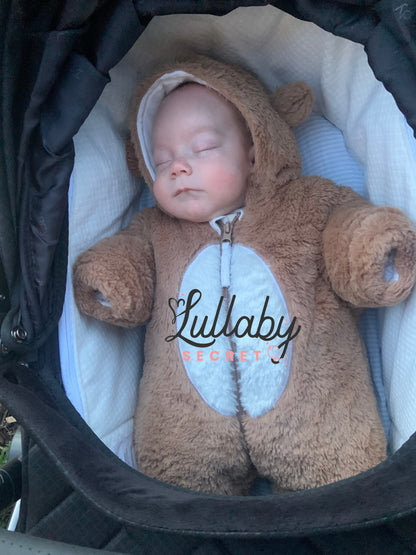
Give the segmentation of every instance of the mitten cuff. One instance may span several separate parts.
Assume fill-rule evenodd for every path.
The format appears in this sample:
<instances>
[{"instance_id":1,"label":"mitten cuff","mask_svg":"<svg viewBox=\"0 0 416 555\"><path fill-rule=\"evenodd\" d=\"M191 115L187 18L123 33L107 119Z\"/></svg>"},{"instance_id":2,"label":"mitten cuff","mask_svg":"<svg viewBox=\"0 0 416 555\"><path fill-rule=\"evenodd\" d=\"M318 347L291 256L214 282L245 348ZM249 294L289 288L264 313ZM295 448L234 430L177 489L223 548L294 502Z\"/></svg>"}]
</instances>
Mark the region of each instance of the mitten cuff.
<instances>
[{"instance_id":1,"label":"mitten cuff","mask_svg":"<svg viewBox=\"0 0 416 555\"><path fill-rule=\"evenodd\" d=\"M415 282L416 270L416 233L410 221L400 210L390 207L376 207L368 204L360 207L338 208L331 217L323 236L326 268L332 286L339 296L354 305L364 307L391 306L404 300L409 294Z\"/></svg>"}]
</instances>

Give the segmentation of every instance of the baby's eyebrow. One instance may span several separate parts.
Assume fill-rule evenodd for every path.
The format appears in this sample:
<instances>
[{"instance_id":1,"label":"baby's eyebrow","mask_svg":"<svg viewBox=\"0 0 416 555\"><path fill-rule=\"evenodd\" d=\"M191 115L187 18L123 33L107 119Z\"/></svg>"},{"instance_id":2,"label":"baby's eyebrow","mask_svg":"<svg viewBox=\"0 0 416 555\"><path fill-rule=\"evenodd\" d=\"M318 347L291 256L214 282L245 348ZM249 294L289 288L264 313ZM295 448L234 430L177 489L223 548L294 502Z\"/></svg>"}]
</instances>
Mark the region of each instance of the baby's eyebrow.
<instances>
[{"instance_id":1,"label":"baby's eyebrow","mask_svg":"<svg viewBox=\"0 0 416 555\"><path fill-rule=\"evenodd\" d=\"M207 132L212 133L217 135L221 135L221 133L216 129L211 126L204 126L194 128L192 131L194 135L199 134L201 134Z\"/></svg>"},{"instance_id":2,"label":"baby's eyebrow","mask_svg":"<svg viewBox=\"0 0 416 555\"><path fill-rule=\"evenodd\" d=\"M151 146L152 152L155 152L157 150L159 152L161 152L168 151L168 147L162 145L156 144L152 144Z\"/></svg>"}]
</instances>

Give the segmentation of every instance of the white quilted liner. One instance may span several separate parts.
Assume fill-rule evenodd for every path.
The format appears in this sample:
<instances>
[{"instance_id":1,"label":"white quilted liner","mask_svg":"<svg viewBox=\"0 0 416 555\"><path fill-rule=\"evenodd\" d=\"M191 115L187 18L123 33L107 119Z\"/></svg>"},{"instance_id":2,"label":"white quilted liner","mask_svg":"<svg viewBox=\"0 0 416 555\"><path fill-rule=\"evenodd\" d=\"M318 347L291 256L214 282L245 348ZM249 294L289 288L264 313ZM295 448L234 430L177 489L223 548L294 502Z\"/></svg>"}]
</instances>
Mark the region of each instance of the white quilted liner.
<instances>
[{"instance_id":1,"label":"white quilted liner","mask_svg":"<svg viewBox=\"0 0 416 555\"><path fill-rule=\"evenodd\" d=\"M414 138L392 97L374 77L362 46L334 36L307 22L299 21L273 7L239 8L224 17L193 15L178 15L155 18L130 52L111 72L111 81L75 139L76 157L71 186L69 265L71 269L76 256L104 236L110 235L126 224L138 206L139 184L127 171L124 154L124 144L128 134L128 115L130 102L137 82L155 68L173 56L195 52L214 56L252 69L269 88L295 80L304 80L313 88L316 98L315 113L326 118L342 131L347 146L365 168L366 193L374 203L398 206L416 223L416 150ZM60 326L60 342L63 377L68 396L98 436L126 462L133 464L131 441L133 415L142 357L141 341L143 330L124 330L91 319L79 314L73 302L72 287L69 279L64 312ZM381 332L383 375L392 424L392 445L395 450L416 430L416 343L413 338L416 327L416 294L397 307L378 310ZM330 139L321 153L311 152L311 157L319 154L318 159L305 161L319 170L319 159L332 159ZM342 167L337 168L342 180Z\"/></svg>"}]
</instances>

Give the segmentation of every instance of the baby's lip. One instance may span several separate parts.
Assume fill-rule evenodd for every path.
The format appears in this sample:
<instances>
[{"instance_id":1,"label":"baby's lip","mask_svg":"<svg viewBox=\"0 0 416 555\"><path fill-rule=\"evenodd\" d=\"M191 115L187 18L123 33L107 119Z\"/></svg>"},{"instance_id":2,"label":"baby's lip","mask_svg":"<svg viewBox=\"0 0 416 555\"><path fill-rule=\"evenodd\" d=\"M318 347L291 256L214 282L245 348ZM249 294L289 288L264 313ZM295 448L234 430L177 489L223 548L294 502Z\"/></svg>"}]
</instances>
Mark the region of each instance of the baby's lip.
<instances>
[{"instance_id":1,"label":"baby's lip","mask_svg":"<svg viewBox=\"0 0 416 555\"><path fill-rule=\"evenodd\" d=\"M190 191L198 191L197 189L186 187L182 188L178 188L174 195L174 198L182 193L184 193Z\"/></svg>"}]
</instances>

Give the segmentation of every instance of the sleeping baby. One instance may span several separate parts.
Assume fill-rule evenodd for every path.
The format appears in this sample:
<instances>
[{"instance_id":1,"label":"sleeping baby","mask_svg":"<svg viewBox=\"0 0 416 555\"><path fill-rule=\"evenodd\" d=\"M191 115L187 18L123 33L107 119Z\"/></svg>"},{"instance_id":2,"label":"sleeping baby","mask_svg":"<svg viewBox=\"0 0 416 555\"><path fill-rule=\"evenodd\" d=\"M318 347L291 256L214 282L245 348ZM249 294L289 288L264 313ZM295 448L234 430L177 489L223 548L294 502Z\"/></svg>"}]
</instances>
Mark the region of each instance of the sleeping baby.
<instances>
[{"instance_id":1,"label":"sleeping baby","mask_svg":"<svg viewBox=\"0 0 416 555\"><path fill-rule=\"evenodd\" d=\"M135 418L134 445L138 470L153 478L190 489L221 494L247 495L256 476L269 479L274 492L290 491L320 486L367 470L386 458L386 444L357 322L360 307L390 306L406 299L415 281L416 235L409 219L395 207L376 207L351 190L319 177L301 177L300 157L291 128L306 120L314 103L310 89L302 82L279 87L272 96L253 76L239 68L198 56L161 70L141 83L135 102L126 159L132 172L142 175L153 191L157 206L138 212L127 229L98 243L78 258L74 268L75 299L82 313L126 328L146 323L145 360ZM388 281L385 268L394 263L395 276Z\"/></svg>"}]
</instances>

